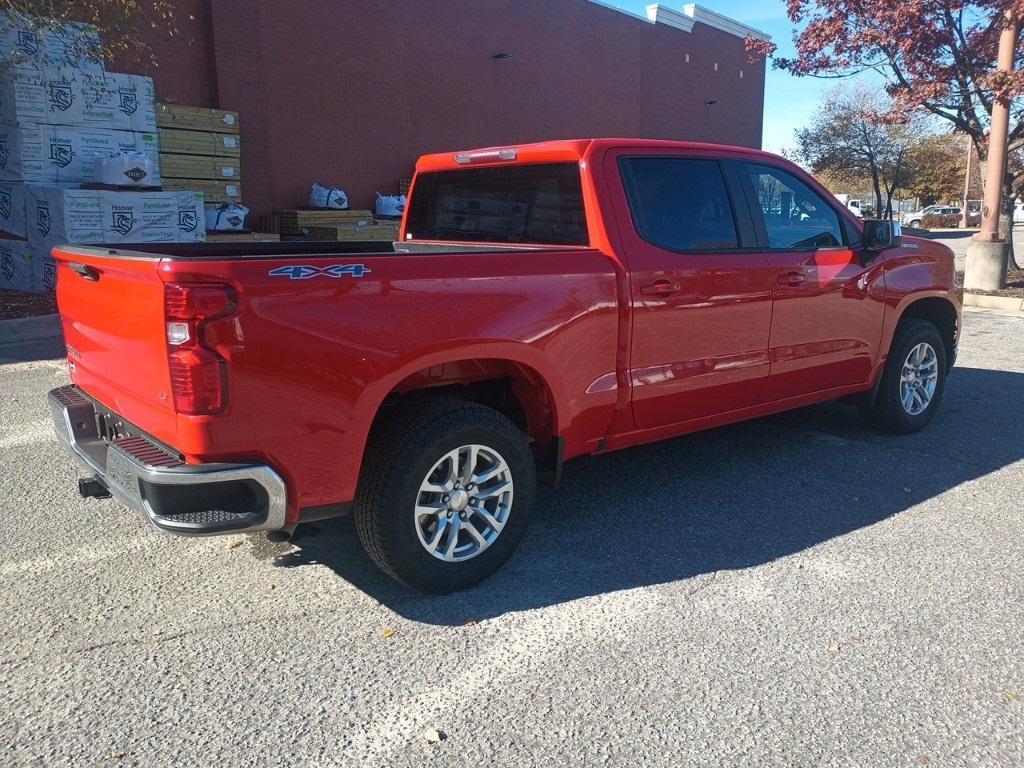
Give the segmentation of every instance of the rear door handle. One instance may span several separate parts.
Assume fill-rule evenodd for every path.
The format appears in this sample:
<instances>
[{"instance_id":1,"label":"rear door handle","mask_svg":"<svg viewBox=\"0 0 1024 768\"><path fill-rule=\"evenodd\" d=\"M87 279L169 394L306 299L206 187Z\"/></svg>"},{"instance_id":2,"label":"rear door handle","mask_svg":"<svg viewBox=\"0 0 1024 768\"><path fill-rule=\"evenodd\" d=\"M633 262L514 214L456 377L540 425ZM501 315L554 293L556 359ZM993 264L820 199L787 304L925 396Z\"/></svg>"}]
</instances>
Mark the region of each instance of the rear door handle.
<instances>
[{"instance_id":1,"label":"rear door handle","mask_svg":"<svg viewBox=\"0 0 1024 768\"><path fill-rule=\"evenodd\" d=\"M668 296L680 290L680 284L666 279L659 279L640 286L640 293L644 295L659 296L663 297Z\"/></svg>"},{"instance_id":2,"label":"rear door handle","mask_svg":"<svg viewBox=\"0 0 1024 768\"><path fill-rule=\"evenodd\" d=\"M795 287L800 285L806 281L806 276L799 272L792 271L778 275L777 282L783 285L791 287Z\"/></svg>"},{"instance_id":3,"label":"rear door handle","mask_svg":"<svg viewBox=\"0 0 1024 768\"><path fill-rule=\"evenodd\" d=\"M91 266L79 263L69 263L68 267L88 281L98 282L99 272Z\"/></svg>"}]
</instances>

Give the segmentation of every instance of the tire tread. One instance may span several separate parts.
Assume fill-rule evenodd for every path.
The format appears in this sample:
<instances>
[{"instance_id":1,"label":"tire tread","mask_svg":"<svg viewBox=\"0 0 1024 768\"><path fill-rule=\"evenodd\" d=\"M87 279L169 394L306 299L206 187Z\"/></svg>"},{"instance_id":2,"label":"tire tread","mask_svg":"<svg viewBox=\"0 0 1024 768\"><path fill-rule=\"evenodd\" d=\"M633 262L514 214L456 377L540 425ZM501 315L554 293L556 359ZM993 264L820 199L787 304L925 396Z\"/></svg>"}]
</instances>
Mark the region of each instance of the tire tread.
<instances>
[{"instance_id":1,"label":"tire tread","mask_svg":"<svg viewBox=\"0 0 1024 768\"><path fill-rule=\"evenodd\" d=\"M888 359L882 373L875 400L864 408L864 415L872 426L882 431L894 434L907 434L917 431L927 425L938 409L944 389L947 363L944 344L940 333L934 324L921 318L910 317L901 320L894 334ZM929 409L917 417L912 417L904 411L899 398L899 380L904 359L911 343L917 341L929 341L934 348L938 359L939 377L935 395Z\"/></svg>"},{"instance_id":2,"label":"tire tread","mask_svg":"<svg viewBox=\"0 0 1024 768\"><path fill-rule=\"evenodd\" d=\"M423 589L422 585L412 583L403 576L396 562L395 531L379 513L399 493L402 476L395 468L410 466L422 453L420 446L443 434L470 427L485 425L508 435L516 434L529 455L529 450L524 437L507 418L492 409L474 402L450 398L435 398L402 408L384 417L371 437L365 453L353 515L357 533L369 557L383 571L393 578L415 589ZM521 489L525 496L535 485L535 471L532 459L526 463L529 476ZM517 483L517 503L520 494ZM528 507L527 498L522 505Z\"/></svg>"}]
</instances>

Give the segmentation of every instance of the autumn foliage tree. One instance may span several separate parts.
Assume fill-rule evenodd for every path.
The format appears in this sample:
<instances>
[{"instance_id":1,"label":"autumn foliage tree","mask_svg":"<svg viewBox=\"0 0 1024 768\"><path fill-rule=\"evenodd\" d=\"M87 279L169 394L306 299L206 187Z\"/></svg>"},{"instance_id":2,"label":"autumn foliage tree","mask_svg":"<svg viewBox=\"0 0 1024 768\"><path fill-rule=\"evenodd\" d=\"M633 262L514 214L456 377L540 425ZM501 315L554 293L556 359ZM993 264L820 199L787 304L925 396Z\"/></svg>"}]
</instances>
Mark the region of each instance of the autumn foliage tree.
<instances>
[{"instance_id":1,"label":"autumn foliage tree","mask_svg":"<svg viewBox=\"0 0 1024 768\"><path fill-rule=\"evenodd\" d=\"M965 189L965 178L967 171L967 150L963 134L946 133L940 135L925 137L911 149L907 159L908 182L905 189L909 195L920 198L923 204L961 202ZM976 157L972 157L970 186L967 195L969 200L980 200L982 196L982 183Z\"/></svg>"},{"instance_id":2,"label":"autumn foliage tree","mask_svg":"<svg viewBox=\"0 0 1024 768\"><path fill-rule=\"evenodd\" d=\"M987 138L994 99L1019 97L1024 91L1024 50L1017 48L1016 71L1011 76L994 70L999 38L1007 13L1024 19L1024 0L857 0L787 0L787 14L797 28L794 41L797 54L791 58L775 58L773 65L798 76L841 77L872 71L883 76L894 116L906 115L921 109L951 124L959 132L971 138L983 166L987 159ZM1024 111L1018 98L1011 119L1009 138L1011 156L1024 150ZM1004 182L1004 214L1011 210L1020 166L1012 163ZM774 56L774 44L750 38L746 44L754 55ZM1007 222L1013 220L1004 216L1004 235Z\"/></svg>"},{"instance_id":3,"label":"autumn foliage tree","mask_svg":"<svg viewBox=\"0 0 1024 768\"><path fill-rule=\"evenodd\" d=\"M0 0L0 13L12 22L40 33L60 29L69 22L85 23L95 28L98 34L97 42L88 44L81 54L111 60L133 59L158 64L152 60L144 32L157 31L168 36L177 35L179 18L174 0ZM16 52L0 51L0 57L10 64L18 65Z\"/></svg>"}]
</instances>

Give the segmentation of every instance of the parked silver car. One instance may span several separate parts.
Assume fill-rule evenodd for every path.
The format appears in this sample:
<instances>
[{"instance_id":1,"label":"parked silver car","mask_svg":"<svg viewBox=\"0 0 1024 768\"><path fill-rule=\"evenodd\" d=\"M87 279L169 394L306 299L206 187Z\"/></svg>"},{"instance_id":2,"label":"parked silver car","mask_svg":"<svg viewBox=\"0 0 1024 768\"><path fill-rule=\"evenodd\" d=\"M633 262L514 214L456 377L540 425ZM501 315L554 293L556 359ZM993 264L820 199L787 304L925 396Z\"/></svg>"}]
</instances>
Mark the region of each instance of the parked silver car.
<instances>
[{"instance_id":1,"label":"parked silver car","mask_svg":"<svg viewBox=\"0 0 1024 768\"><path fill-rule=\"evenodd\" d=\"M916 228L920 228L924 217L928 215L960 215L962 211L961 207L945 205L932 205L926 207L921 210L902 214L900 220L903 225Z\"/></svg>"}]
</instances>

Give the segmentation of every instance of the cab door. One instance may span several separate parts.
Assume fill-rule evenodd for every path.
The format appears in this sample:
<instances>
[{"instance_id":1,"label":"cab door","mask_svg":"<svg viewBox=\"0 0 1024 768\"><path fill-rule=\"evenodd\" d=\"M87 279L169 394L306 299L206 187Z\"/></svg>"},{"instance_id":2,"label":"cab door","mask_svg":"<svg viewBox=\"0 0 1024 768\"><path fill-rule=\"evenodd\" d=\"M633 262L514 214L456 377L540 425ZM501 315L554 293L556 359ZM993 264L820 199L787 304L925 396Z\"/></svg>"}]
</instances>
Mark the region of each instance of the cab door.
<instances>
[{"instance_id":1,"label":"cab door","mask_svg":"<svg viewBox=\"0 0 1024 768\"><path fill-rule=\"evenodd\" d=\"M771 402L867 382L877 359L885 311L882 259L866 260L855 229L846 223L821 192L789 170L774 165L744 162L746 187L759 236L769 264L774 302L770 338L771 374L757 402Z\"/></svg>"},{"instance_id":2,"label":"cab door","mask_svg":"<svg viewBox=\"0 0 1024 768\"><path fill-rule=\"evenodd\" d=\"M606 178L621 181L611 189L624 259L628 265L631 315L630 373L634 421L639 429L661 427L753 405L769 373L768 347L771 316L770 265L755 243L750 215L726 163L712 154L624 149L606 156Z\"/></svg>"}]
</instances>

